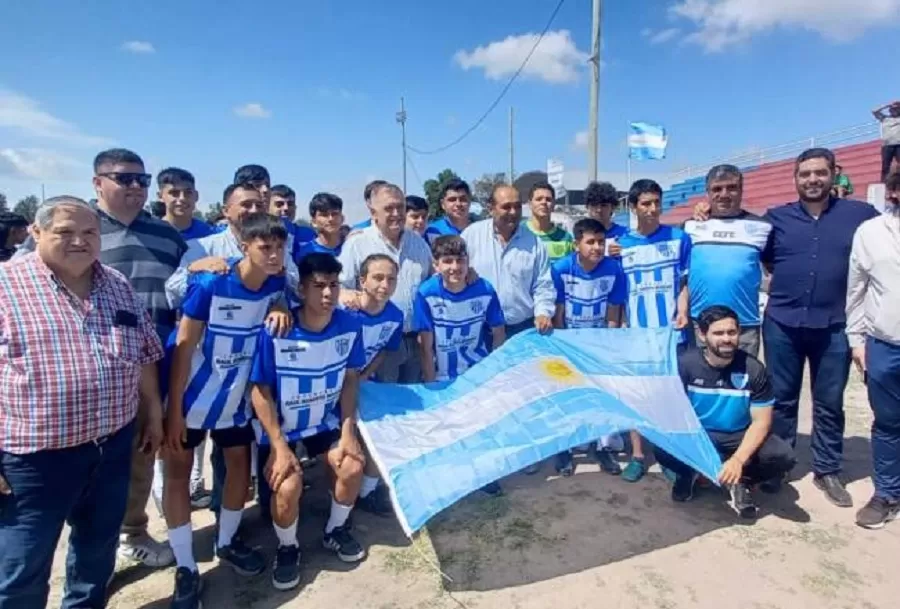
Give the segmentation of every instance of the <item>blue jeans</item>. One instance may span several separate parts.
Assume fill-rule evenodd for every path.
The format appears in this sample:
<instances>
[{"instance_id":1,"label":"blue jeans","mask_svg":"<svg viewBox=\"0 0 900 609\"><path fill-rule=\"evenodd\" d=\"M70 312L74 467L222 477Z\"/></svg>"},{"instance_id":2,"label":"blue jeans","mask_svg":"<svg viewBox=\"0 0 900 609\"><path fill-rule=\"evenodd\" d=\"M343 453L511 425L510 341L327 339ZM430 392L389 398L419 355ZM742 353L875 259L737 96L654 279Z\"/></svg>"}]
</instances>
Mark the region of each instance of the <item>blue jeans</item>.
<instances>
[{"instance_id":1,"label":"blue jeans","mask_svg":"<svg viewBox=\"0 0 900 609\"><path fill-rule=\"evenodd\" d=\"M874 416L871 436L873 459L873 481L875 489L875 495L890 500L900 500L900 347L870 338L866 342L867 391L869 400Z\"/></svg>"},{"instance_id":2,"label":"blue jeans","mask_svg":"<svg viewBox=\"0 0 900 609\"><path fill-rule=\"evenodd\" d=\"M809 360L812 400L812 436L811 441L813 473L819 476L838 473L841 469L845 422L843 398L848 379L851 359L849 346L842 323L824 329L794 328L782 325L766 316L763 325L765 356L775 398L773 432L796 447L799 402L805 362Z\"/></svg>"},{"instance_id":3,"label":"blue jeans","mask_svg":"<svg viewBox=\"0 0 900 609\"><path fill-rule=\"evenodd\" d=\"M0 609L44 609L47 604L52 560L65 522L71 526L66 564L66 581L62 609L100 609L106 606L107 583L114 571L117 544L128 497L134 423L101 440L66 449L44 451L23 455L0 452L0 471L13 491L10 496L0 496Z\"/></svg>"}]
</instances>

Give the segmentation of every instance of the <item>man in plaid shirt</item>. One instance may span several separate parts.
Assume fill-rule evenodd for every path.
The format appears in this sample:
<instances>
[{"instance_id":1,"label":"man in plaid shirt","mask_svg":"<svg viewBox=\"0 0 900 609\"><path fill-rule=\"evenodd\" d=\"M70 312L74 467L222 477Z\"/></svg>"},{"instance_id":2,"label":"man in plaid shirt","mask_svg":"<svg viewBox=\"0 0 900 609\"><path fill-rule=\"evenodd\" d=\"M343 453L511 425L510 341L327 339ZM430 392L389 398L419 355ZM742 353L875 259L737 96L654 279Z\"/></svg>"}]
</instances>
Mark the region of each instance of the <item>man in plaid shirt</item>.
<instances>
[{"instance_id":1,"label":"man in plaid shirt","mask_svg":"<svg viewBox=\"0 0 900 609\"><path fill-rule=\"evenodd\" d=\"M162 356L162 346L146 308L122 274L98 262L101 223L96 209L75 197L55 197L39 207L33 228L35 251L0 265L0 609L43 609L47 603L51 562L64 524L71 524L66 589L62 608L106 606L106 587L115 567L116 547L128 497L132 442L140 403L145 424L139 442L145 453L154 454L162 440L162 416L156 363Z\"/></svg>"}]
</instances>

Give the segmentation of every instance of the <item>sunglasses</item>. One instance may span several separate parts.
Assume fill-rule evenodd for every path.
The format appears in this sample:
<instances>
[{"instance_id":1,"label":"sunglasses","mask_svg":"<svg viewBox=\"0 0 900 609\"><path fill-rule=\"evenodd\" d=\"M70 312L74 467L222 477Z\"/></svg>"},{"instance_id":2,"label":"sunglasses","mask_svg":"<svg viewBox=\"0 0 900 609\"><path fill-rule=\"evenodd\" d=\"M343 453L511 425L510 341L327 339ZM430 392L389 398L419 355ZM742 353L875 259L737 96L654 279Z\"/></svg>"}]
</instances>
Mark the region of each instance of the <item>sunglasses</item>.
<instances>
[{"instance_id":1,"label":"sunglasses","mask_svg":"<svg viewBox=\"0 0 900 609\"><path fill-rule=\"evenodd\" d=\"M118 185L128 187L135 183L137 183L140 188L147 188L151 185L152 179L152 174L125 172L121 173L115 172L106 172L97 174L100 177L105 177L112 180L118 184Z\"/></svg>"}]
</instances>

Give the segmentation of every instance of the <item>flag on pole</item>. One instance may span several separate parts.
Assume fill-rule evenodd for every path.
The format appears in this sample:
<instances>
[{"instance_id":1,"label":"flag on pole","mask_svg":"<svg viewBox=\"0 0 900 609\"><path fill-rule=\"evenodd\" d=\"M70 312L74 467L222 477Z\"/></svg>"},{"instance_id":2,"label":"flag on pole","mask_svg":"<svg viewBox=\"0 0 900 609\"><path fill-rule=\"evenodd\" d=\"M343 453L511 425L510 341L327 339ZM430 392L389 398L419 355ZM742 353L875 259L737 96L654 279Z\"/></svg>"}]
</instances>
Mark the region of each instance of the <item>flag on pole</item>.
<instances>
[{"instance_id":1,"label":"flag on pole","mask_svg":"<svg viewBox=\"0 0 900 609\"><path fill-rule=\"evenodd\" d=\"M630 123L630 129L628 137L629 156L630 160L660 160L665 158L668 140L666 131L664 127L641 122Z\"/></svg>"},{"instance_id":2,"label":"flag on pole","mask_svg":"<svg viewBox=\"0 0 900 609\"><path fill-rule=\"evenodd\" d=\"M517 335L454 381L415 385L362 383L360 395L360 431L388 487L401 527L410 536L433 516L479 488L568 449L616 433L633 430L713 481L721 468L720 458L686 397L678 372L676 354L677 334L670 329L612 329L558 330L545 337L533 330Z\"/></svg>"}]
</instances>

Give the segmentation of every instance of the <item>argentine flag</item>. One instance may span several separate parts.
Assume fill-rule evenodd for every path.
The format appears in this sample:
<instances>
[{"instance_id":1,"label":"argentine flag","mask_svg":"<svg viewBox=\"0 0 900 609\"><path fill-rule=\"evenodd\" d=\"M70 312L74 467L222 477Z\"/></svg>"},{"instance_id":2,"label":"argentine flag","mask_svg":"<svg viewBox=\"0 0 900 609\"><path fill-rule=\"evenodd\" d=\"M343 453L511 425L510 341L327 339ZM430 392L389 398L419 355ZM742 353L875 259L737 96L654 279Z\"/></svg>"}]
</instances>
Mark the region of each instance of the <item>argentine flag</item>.
<instances>
[{"instance_id":1,"label":"argentine flag","mask_svg":"<svg viewBox=\"0 0 900 609\"><path fill-rule=\"evenodd\" d=\"M409 536L423 526L430 518L478 488L563 451L613 433L636 430L653 443L715 481L722 463L687 399L677 370L676 347L678 334L669 329L628 329L557 330L545 337L533 330L517 335L454 381L418 385L362 383L360 397L360 431L388 487L401 526Z\"/></svg>"},{"instance_id":2,"label":"argentine flag","mask_svg":"<svg viewBox=\"0 0 900 609\"><path fill-rule=\"evenodd\" d=\"M631 160L660 160L665 158L668 139L666 131L663 127L642 122L635 122L630 124L630 131L628 137L629 156Z\"/></svg>"}]
</instances>

